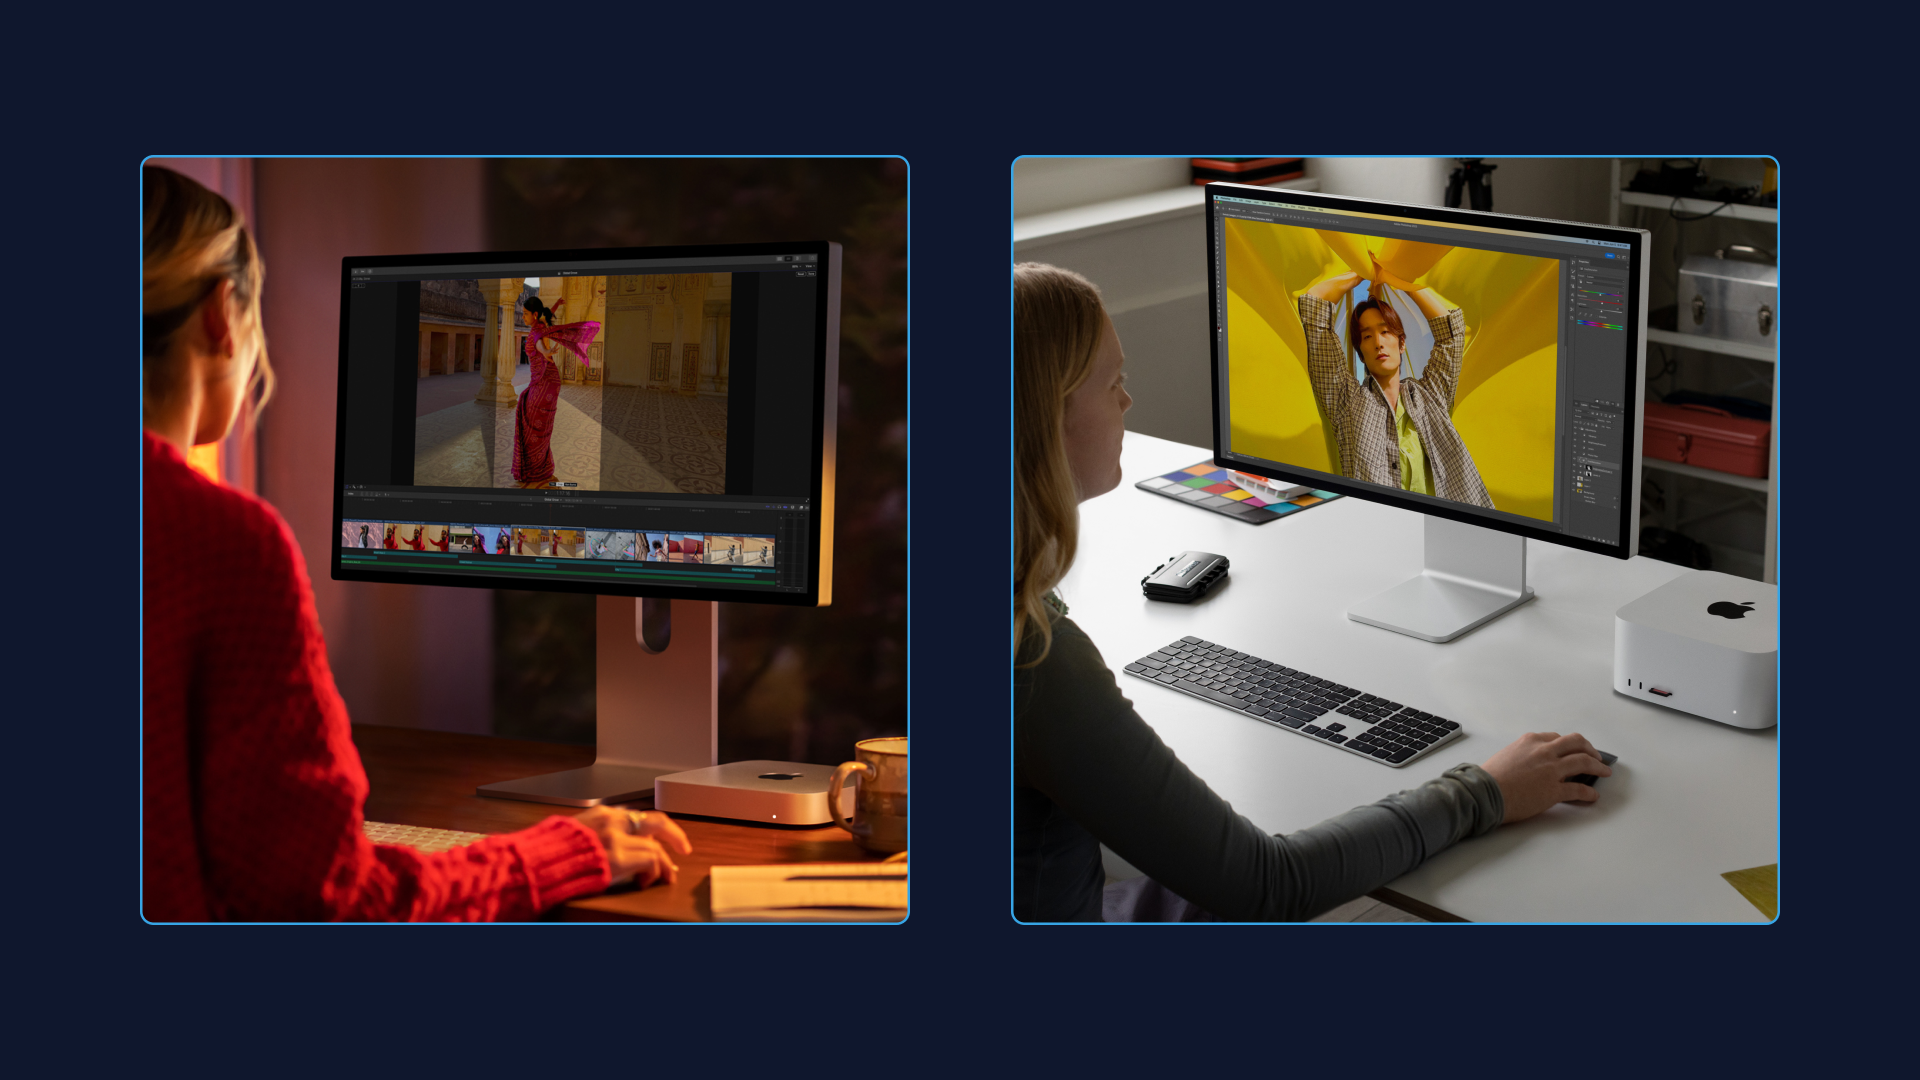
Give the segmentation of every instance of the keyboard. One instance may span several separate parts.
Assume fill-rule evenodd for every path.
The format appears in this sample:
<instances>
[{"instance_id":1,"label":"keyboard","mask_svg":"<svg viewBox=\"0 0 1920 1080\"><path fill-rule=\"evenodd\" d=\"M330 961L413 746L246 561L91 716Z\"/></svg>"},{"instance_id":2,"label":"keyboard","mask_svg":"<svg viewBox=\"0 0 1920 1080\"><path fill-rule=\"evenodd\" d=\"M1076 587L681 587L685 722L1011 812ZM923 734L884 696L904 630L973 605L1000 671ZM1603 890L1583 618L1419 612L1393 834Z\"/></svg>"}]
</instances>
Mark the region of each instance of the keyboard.
<instances>
[{"instance_id":1,"label":"keyboard","mask_svg":"<svg viewBox=\"0 0 1920 1080\"><path fill-rule=\"evenodd\" d=\"M486 838L487 834L364 821L363 828L369 840L373 843L414 847L424 853L436 853L467 845Z\"/></svg>"},{"instance_id":2,"label":"keyboard","mask_svg":"<svg viewBox=\"0 0 1920 1080\"><path fill-rule=\"evenodd\" d=\"M1400 767L1464 735L1457 722L1190 635L1125 666L1126 672L1392 767Z\"/></svg>"}]
</instances>

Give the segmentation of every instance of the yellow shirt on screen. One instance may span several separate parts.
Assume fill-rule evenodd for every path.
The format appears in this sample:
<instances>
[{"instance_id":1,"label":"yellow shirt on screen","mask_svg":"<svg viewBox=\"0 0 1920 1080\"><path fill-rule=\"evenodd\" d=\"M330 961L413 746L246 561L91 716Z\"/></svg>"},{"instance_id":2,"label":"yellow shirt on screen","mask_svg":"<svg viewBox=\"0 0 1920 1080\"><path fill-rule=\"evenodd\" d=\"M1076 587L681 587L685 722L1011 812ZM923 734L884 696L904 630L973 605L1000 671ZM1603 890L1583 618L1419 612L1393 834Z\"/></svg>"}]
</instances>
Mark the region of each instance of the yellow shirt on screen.
<instances>
[{"instance_id":1,"label":"yellow shirt on screen","mask_svg":"<svg viewBox=\"0 0 1920 1080\"><path fill-rule=\"evenodd\" d=\"M1435 494L1426 458L1418 432L1405 408L1404 401L1396 396L1394 416L1400 455L1401 486L1404 490L1429 495Z\"/></svg>"}]
</instances>

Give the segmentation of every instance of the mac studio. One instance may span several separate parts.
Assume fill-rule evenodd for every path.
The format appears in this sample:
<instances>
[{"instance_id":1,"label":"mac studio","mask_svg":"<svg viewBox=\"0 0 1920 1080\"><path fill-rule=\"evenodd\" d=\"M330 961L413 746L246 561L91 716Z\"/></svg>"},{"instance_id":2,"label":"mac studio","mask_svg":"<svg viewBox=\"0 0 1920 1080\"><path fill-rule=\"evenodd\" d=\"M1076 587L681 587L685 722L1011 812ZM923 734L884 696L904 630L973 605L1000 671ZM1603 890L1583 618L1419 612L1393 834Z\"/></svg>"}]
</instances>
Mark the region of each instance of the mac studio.
<instances>
[{"instance_id":1,"label":"mac studio","mask_svg":"<svg viewBox=\"0 0 1920 1080\"><path fill-rule=\"evenodd\" d=\"M1551 870L1534 855L1464 869L1472 844L1394 884L1399 896L1475 921L1766 921L1718 875L1776 862L1773 687L1775 503L1776 176L1769 159L1497 158L1305 158L1022 158L1014 164L1014 258L1072 268L1098 285L1126 353L1131 408L1119 489L1083 505L1081 554L1062 591L1081 625L1103 625L1102 650L1116 667L1183 637L1198 637L1450 717L1467 732L1426 768L1484 759L1525 730L1577 730L1620 760L1599 784L1598 828L1566 828ZM1343 242L1325 220L1295 222L1327 245L1314 271L1275 273L1289 294L1259 310L1274 340L1298 340L1297 296L1321 273L1375 256L1425 275L1436 267L1385 247L1423 227L1455 253L1445 300L1468 309L1462 380L1451 417L1485 480L1493 510L1342 476L1326 411L1302 395L1265 413L1241 398L1245 341L1234 336L1245 297L1229 297L1222 216L1276 223L1293 211L1398 218L1397 233L1358 222ZM1178 505L1134 485L1214 459L1232 468L1350 496L1257 526ZM1554 263L1540 272L1559 334L1490 375L1484 370L1501 334L1458 262L1509 256ZM1273 730L1261 784L1200 764L1195 769L1270 832L1303 827L1354 805L1267 793L1306 756L1352 760L1353 754ZM1138 681L1126 683L1142 714L1190 763L1210 760L1236 724L1262 723ZM1398 588L1429 589L1481 555L1493 565L1480 583L1508 595L1481 614L1432 627L1386 601ZM1231 579L1193 605L1158 604L1140 596L1138 579L1171 555L1192 549L1231 559ZM1522 379L1535 378L1545 450L1529 458L1481 440L1487 402L1519 393ZM1691 643L1708 678L1687 682L1685 671L1625 674L1655 632ZM1298 433L1287 425L1328 430L1317 462L1235 445L1251 429L1279 448ZM1738 837L1693 837L1675 825L1703 811L1702 798L1743 821ZM1619 869L1649 844L1668 853L1657 882ZM1601 882L1602 868L1643 890L1637 899ZM1577 810L1563 805L1540 827L1559 831ZM1247 186L1224 206L1216 179ZM1276 239L1260 258L1281 259L1294 241ZM1413 338L1426 320L1409 306ZM1133 872L1110 857L1114 877Z\"/></svg>"}]
</instances>

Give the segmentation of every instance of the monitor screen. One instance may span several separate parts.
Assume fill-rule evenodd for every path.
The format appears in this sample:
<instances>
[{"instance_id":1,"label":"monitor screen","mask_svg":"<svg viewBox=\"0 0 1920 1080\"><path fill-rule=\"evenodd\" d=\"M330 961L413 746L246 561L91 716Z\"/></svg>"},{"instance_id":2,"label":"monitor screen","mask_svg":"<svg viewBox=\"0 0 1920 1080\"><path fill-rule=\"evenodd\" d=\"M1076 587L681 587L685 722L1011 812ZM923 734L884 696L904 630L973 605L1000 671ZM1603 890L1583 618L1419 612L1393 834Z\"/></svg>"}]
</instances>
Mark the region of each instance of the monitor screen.
<instances>
[{"instance_id":1,"label":"monitor screen","mask_svg":"<svg viewBox=\"0 0 1920 1080\"><path fill-rule=\"evenodd\" d=\"M1644 233L1628 230L1428 207L1398 206L1295 191L1212 184L1207 207L1212 311L1216 458L1231 468L1621 557L1632 554L1637 513L1637 440L1644 345Z\"/></svg>"},{"instance_id":2,"label":"monitor screen","mask_svg":"<svg viewBox=\"0 0 1920 1080\"><path fill-rule=\"evenodd\" d=\"M830 601L834 410L837 394L839 246L823 242L350 258L343 260L333 574L341 579L813 605Z\"/></svg>"}]
</instances>

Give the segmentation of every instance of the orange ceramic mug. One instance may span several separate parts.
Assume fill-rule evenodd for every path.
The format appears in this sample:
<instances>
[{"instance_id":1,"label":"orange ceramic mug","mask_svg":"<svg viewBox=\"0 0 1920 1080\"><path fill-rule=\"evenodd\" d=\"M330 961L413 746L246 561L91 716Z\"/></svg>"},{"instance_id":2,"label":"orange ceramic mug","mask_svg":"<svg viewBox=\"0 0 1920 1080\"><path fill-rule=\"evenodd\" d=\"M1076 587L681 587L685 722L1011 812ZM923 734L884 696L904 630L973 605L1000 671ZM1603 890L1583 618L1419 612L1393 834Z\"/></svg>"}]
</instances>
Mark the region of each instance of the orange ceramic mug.
<instances>
[{"instance_id":1,"label":"orange ceramic mug","mask_svg":"<svg viewBox=\"0 0 1920 1080\"><path fill-rule=\"evenodd\" d=\"M908 740L904 736L863 740L856 744L855 760L839 765L830 781L827 804L835 814L835 823L850 832L863 847L876 852L900 852L908 847ZM841 790L850 777L856 779L857 789L853 816L847 820L839 817Z\"/></svg>"}]
</instances>

